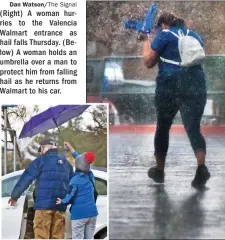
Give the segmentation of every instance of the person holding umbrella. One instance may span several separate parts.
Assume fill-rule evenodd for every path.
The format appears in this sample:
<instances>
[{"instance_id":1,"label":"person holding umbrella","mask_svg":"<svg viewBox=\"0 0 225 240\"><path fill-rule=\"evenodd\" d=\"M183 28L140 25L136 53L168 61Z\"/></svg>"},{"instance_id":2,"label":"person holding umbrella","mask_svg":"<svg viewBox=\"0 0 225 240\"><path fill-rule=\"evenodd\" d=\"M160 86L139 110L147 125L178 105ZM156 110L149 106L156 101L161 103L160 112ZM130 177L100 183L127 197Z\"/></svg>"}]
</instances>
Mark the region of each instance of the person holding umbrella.
<instances>
[{"instance_id":1,"label":"person holding umbrella","mask_svg":"<svg viewBox=\"0 0 225 240\"><path fill-rule=\"evenodd\" d=\"M60 206L66 206L67 204L71 204L71 213L72 235L72 239L94 239L94 234L95 230L98 211L96 206L97 192L94 185L94 173L90 170L90 166L95 160L95 155L91 152L86 152L82 154L77 153L74 149L69 142L64 142L65 146L69 149L75 159L75 168L76 168L74 176L71 180L69 184L70 191L65 195L63 199L59 196L57 199L56 204Z\"/></svg>"},{"instance_id":2,"label":"person holding umbrella","mask_svg":"<svg viewBox=\"0 0 225 240\"><path fill-rule=\"evenodd\" d=\"M206 144L200 130L200 124L207 98L206 79L204 72L201 65L201 61L205 58L204 47L201 37L195 32L189 29L193 27L193 22L189 21L185 21L169 13L163 13L159 18L157 23L159 30L152 43L147 35L145 38L143 56L146 67L151 68L158 64L159 70L156 82L157 84L156 88L155 101L157 116L157 126L154 143L155 149L156 166L149 169L148 176L156 182L160 183L164 183L164 172L165 162L169 144L169 131L175 116L180 109L180 111L184 126L197 160L197 168L195 176L191 184L195 188L199 189L203 188L210 176L207 166L205 164L206 148ZM192 63L193 57L198 57Z\"/></svg>"},{"instance_id":3,"label":"person holding umbrella","mask_svg":"<svg viewBox=\"0 0 225 240\"><path fill-rule=\"evenodd\" d=\"M35 194L34 207L35 211L34 224L34 231L35 239L63 239L65 232L65 217L66 205L56 205L57 196L62 198L67 194L70 179L73 177L74 173L72 165L69 162L63 155L59 154L55 143L50 139L44 139L40 144L41 156L37 158L28 166L15 186L11 194L11 198L9 199L9 203L11 206L15 206L17 201L25 190L28 188L31 183L35 180Z\"/></svg>"}]
</instances>

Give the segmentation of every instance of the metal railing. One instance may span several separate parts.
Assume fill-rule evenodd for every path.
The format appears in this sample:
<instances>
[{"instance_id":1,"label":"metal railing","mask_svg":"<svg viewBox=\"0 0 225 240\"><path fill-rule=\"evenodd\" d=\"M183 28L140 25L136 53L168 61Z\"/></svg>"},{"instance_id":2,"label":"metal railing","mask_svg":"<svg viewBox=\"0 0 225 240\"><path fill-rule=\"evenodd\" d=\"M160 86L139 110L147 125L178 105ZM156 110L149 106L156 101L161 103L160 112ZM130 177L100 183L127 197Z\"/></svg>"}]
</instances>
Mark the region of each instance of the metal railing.
<instances>
[{"instance_id":1,"label":"metal railing","mask_svg":"<svg viewBox=\"0 0 225 240\"><path fill-rule=\"evenodd\" d=\"M116 107L122 108L117 104L122 105L130 101L131 101L129 105L139 105L143 106L142 104L138 104L137 101L133 101L134 98L139 100L142 99L143 103L153 107L154 95L154 87L146 84L140 84L140 81L144 82L151 80L155 80L158 70L157 66L149 70L144 67L142 56L113 56L96 60L94 59L88 59L86 63L90 66L93 66L93 76L92 81L89 86L88 82L86 87L90 86L89 90L87 93L88 96L99 96L101 99L106 98L115 104L116 101ZM219 111L215 111L213 114L216 118L221 119L223 123L225 120L225 72L224 68L225 60L225 55L208 55L203 65L207 77L208 93L208 98L213 100L214 104ZM114 63L111 65L115 67L115 63L119 65L117 70L122 69L124 78L123 81L114 81L120 83L118 84L112 83L111 85L104 74L106 63ZM219 79L220 88L215 84ZM124 109L123 105L122 109Z\"/></svg>"},{"instance_id":2,"label":"metal railing","mask_svg":"<svg viewBox=\"0 0 225 240\"><path fill-rule=\"evenodd\" d=\"M4 126L2 126L2 130L4 133L4 167L4 175L7 174L7 165L8 155L7 157L8 149L8 135L7 137L8 132L11 132L13 137L12 141L13 145L13 171L16 171L16 156L17 158L16 151L16 144L17 140L16 135L16 131L10 128L8 128L8 123L7 108L10 107L14 107L17 105L3 105L2 107L4 119Z\"/></svg>"}]
</instances>

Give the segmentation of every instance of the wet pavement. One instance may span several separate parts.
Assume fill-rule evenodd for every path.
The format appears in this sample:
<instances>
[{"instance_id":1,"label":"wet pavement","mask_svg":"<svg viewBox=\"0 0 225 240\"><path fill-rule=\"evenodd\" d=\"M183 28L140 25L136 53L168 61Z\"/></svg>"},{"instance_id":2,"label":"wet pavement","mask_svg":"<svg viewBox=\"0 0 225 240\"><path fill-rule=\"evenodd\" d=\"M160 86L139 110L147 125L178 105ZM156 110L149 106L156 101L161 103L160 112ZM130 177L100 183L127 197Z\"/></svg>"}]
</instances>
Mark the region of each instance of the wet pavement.
<instances>
[{"instance_id":1,"label":"wet pavement","mask_svg":"<svg viewBox=\"0 0 225 240\"><path fill-rule=\"evenodd\" d=\"M149 167L154 165L154 157L153 134L110 134L110 156L109 189L110 202L109 209L109 239L116 239L209 239L225 239L225 136L206 136L207 150L207 165L211 173L211 177L207 184L207 189L203 192L198 192L191 187L191 182L194 177L196 169L196 161L187 137L184 135L172 135L170 138L170 144L165 171L166 173L164 185L155 184L147 176L147 171Z\"/></svg>"}]
</instances>

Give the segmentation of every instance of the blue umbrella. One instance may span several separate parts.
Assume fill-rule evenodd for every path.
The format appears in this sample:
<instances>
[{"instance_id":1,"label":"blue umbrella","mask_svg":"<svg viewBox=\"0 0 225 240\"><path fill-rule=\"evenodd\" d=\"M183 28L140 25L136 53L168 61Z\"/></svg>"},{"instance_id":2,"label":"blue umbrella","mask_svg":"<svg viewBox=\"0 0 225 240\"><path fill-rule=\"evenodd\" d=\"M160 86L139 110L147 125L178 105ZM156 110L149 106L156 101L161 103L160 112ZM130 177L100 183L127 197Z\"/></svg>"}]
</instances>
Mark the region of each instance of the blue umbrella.
<instances>
[{"instance_id":1,"label":"blue umbrella","mask_svg":"<svg viewBox=\"0 0 225 240\"><path fill-rule=\"evenodd\" d=\"M157 12L157 6L156 4L152 4L147 13L144 21L142 30L144 33L148 33L150 34L152 29L155 27L155 19Z\"/></svg>"},{"instance_id":2,"label":"blue umbrella","mask_svg":"<svg viewBox=\"0 0 225 240\"><path fill-rule=\"evenodd\" d=\"M38 134L54 128L57 128L64 123L76 117L81 115L90 105L57 105L59 106L51 107L45 111L33 117L26 123L25 124L20 134L19 138L32 137Z\"/></svg>"},{"instance_id":3,"label":"blue umbrella","mask_svg":"<svg viewBox=\"0 0 225 240\"><path fill-rule=\"evenodd\" d=\"M143 21L135 20L136 19L128 20L124 21L125 30L126 29L131 29L135 30L139 33L150 34L152 30L152 29L156 27L155 24L155 19L157 12L157 4L153 3L148 10L148 11L146 15L144 20Z\"/></svg>"}]
</instances>

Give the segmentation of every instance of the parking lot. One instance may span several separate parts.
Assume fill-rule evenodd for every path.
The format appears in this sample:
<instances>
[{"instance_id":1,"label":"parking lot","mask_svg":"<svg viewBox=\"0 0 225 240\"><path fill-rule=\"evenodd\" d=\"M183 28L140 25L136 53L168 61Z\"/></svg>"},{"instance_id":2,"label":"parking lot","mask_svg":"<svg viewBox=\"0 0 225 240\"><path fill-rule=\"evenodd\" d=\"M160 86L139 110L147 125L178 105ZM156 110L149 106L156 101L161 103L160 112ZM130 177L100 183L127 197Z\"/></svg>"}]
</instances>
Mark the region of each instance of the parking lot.
<instances>
[{"instance_id":1,"label":"parking lot","mask_svg":"<svg viewBox=\"0 0 225 240\"><path fill-rule=\"evenodd\" d=\"M191 186L191 182L194 177L196 168L196 161L188 140L185 134L172 134L170 138L170 146L165 170L166 174L164 185L158 185L153 183L147 176L147 171L149 167L154 165L154 147L153 145L154 133L142 134L122 133L112 133L109 140L110 152L110 164L109 187L110 204L109 225L109 238L114 239L122 238L127 239L131 238L136 239L196 239L209 238L213 239L224 238L225 234L225 139L224 135L211 134L206 136L207 148L207 165L211 173L211 178L207 184L207 189L203 192L197 192Z\"/></svg>"}]
</instances>

